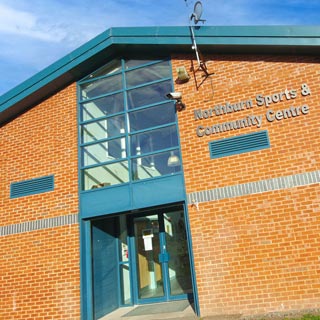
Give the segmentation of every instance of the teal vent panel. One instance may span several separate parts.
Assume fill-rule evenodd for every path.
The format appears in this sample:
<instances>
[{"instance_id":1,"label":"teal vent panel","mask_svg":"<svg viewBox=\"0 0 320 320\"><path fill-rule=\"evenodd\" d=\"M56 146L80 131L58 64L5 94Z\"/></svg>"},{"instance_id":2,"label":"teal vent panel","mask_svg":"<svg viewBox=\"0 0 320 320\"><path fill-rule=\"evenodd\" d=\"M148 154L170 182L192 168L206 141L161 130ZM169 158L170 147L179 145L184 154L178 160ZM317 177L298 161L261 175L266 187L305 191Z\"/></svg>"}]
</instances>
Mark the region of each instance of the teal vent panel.
<instances>
[{"instance_id":1,"label":"teal vent panel","mask_svg":"<svg viewBox=\"0 0 320 320\"><path fill-rule=\"evenodd\" d=\"M223 139L209 142L209 149L211 158L218 158L238 154L254 151L262 149L269 148L270 146L268 131L264 130L266 131L262 131Z\"/></svg>"},{"instance_id":2,"label":"teal vent panel","mask_svg":"<svg viewBox=\"0 0 320 320\"><path fill-rule=\"evenodd\" d=\"M52 174L51 176L47 176L33 179L19 182L11 183L10 190L10 198L16 198L30 195L42 193L54 190L54 177Z\"/></svg>"}]
</instances>

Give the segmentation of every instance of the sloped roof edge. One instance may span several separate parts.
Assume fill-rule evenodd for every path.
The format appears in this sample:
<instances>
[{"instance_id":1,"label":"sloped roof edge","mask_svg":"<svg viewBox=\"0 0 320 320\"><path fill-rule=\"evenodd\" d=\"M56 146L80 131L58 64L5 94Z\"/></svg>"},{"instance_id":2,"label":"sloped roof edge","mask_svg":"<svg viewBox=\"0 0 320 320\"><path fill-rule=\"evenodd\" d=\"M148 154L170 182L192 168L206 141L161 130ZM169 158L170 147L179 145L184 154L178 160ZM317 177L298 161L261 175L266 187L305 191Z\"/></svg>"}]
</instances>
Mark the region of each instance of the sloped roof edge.
<instances>
[{"instance_id":1,"label":"sloped roof edge","mask_svg":"<svg viewBox=\"0 0 320 320\"><path fill-rule=\"evenodd\" d=\"M93 70L106 56L110 56L123 48L130 51L130 48L162 47L168 51L192 52L192 44L190 27L130 27L128 28L112 28L107 30L54 63L0 97L0 125L5 123L19 114L72 82L78 80ZM228 26L222 27L202 26L194 30L198 45L202 45L204 50L217 51L222 48L233 48L233 52L245 48L248 52L258 47L276 47L284 52L298 48L303 48L303 53L314 52L320 53L320 26Z\"/></svg>"}]
</instances>

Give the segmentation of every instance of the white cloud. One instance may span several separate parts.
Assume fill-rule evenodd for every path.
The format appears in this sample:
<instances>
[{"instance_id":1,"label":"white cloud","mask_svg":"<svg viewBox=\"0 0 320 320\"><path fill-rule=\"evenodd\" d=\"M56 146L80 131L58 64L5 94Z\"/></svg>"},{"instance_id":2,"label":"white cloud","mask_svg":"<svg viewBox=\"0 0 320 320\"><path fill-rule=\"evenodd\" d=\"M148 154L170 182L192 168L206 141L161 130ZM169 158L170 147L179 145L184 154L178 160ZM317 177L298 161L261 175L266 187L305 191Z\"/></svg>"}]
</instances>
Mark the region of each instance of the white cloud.
<instances>
[{"instance_id":1,"label":"white cloud","mask_svg":"<svg viewBox=\"0 0 320 320\"><path fill-rule=\"evenodd\" d=\"M39 19L33 14L24 11L18 10L2 4L0 4L0 32L9 34L17 36L34 38L39 40L53 42L59 42L66 35L61 29L56 29L53 33L47 25L39 23Z\"/></svg>"},{"instance_id":2,"label":"white cloud","mask_svg":"<svg viewBox=\"0 0 320 320\"><path fill-rule=\"evenodd\" d=\"M196 0L77 0L0 0L0 71L2 75L0 83L0 94L29 77L73 50L105 30L114 27L145 26L172 26L187 25ZM320 0L267 0L201 0L203 4L203 17L206 21L205 25L209 26L228 25L240 25L319 24L318 13L320 9ZM11 69L11 73L6 71Z\"/></svg>"}]
</instances>

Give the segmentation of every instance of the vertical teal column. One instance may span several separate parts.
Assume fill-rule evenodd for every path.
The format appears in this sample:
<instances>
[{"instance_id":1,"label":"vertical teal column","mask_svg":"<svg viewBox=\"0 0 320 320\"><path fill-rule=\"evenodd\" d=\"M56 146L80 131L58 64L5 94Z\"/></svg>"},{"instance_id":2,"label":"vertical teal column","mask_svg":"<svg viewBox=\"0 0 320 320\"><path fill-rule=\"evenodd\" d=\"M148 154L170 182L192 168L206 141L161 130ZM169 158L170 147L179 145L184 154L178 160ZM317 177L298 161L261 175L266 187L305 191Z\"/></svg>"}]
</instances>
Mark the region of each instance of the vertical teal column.
<instances>
[{"instance_id":1,"label":"vertical teal column","mask_svg":"<svg viewBox=\"0 0 320 320\"><path fill-rule=\"evenodd\" d=\"M85 221L81 220L80 223L80 276L81 298L81 320L93 320L93 312L92 283L92 266L91 262L92 258L91 249L91 238L90 221Z\"/></svg>"}]
</instances>

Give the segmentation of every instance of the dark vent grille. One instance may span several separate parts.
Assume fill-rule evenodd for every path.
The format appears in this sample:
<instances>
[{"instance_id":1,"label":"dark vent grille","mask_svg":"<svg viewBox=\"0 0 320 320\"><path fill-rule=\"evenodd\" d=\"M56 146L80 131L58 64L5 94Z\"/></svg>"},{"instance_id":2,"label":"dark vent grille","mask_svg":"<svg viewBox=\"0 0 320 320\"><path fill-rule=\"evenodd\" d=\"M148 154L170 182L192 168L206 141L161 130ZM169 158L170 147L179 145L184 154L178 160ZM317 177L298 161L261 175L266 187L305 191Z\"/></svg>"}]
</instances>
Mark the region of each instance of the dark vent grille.
<instances>
[{"instance_id":1,"label":"dark vent grille","mask_svg":"<svg viewBox=\"0 0 320 320\"><path fill-rule=\"evenodd\" d=\"M54 176L44 176L46 177L37 178L29 180L19 182L11 183L10 192L10 197L12 198L16 198L25 196L29 195L42 193L54 190Z\"/></svg>"},{"instance_id":2,"label":"dark vent grille","mask_svg":"<svg viewBox=\"0 0 320 320\"><path fill-rule=\"evenodd\" d=\"M262 149L269 148L270 144L267 130L238 136L209 142L209 149L211 158L217 158L254 151Z\"/></svg>"}]
</instances>

